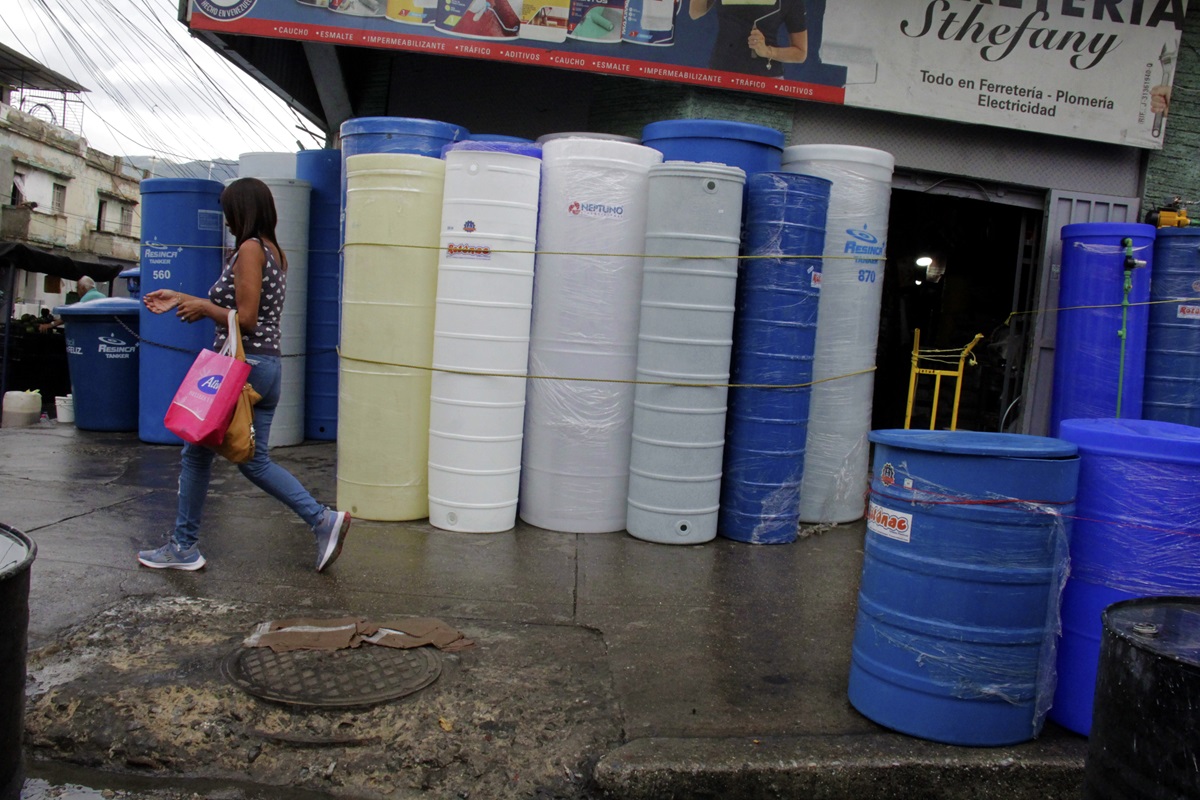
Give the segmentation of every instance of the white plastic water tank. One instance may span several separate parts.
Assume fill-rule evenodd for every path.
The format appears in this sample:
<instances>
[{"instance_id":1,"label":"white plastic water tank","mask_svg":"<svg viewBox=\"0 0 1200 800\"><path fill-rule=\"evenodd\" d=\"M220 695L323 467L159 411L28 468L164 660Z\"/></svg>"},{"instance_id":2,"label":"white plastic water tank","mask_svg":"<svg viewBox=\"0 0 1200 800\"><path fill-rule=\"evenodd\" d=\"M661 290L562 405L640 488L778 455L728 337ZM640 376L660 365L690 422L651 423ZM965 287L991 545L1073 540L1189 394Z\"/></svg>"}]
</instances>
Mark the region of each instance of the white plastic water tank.
<instances>
[{"instance_id":1,"label":"white plastic water tank","mask_svg":"<svg viewBox=\"0 0 1200 800\"><path fill-rule=\"evenodd\" d=\"M445 155L446 173L442 213L429 430L429 518L433 527L468 532L496 532L511 529L516 520L520 475L541 164L538 146L482 142L452 144Z\"/></svg>"},{"instance_id":2,"label":"white plastic water tank","mask_svg":"<svg viewBox=\"0 0 1200 800\"><path fill-rule=\"evenodd\" d=\"M292 152L247 152L239 155L238 164L238 177L253 177L261 179L295 179L297 175L297 165L296 154Z\"/></svg>"},{"instance_id":3,"label":"white plastic water tank","mask_svg":"<svg viewBox=\"0 0 1200 800\"><path fill-rule=\"evenodd\" d=\"M635 390L626 530L637 538L661 543L692 544L713 540L717 534L730 362L745 172L725 165L670 161L650 168L648 213ZM696 386L658 385L667 383L700 384Z\"/></svg>"},{"instance_id":4,"label":"white plastic water tank","mask_svg":"<svg viewBox=\"0 0 1200 800\"><path fill-rule=\"evenodd\" d=\"M839 524L859 519L864 515L869 481L869 446L875 359L881 301L894 158L890 153L866 147L816 144L784 148L783 170L826 178L832 181L820 294L813 369L813 386L800 500L800 519L806 522Z\"/></svg>"},{"instance_id":5,"label":"white plastic water tank","mask_svg":"<svg viewBox=\"0 0 1200 800\"><path fill-rule=\"evenodd\" d=\"M277 215L276 234L277 242L286 255L288 264L285 303L280 322L281 376L281 393L271 427L270 447L297 445L304 441L304 406L306 371L306 344L308 277L308 231L310 208L311 185L304 181L244 174L239 177L253 177L262 180L271 192ZM227 227L224 232L225 247L232 249L236 241ZM236 179L225 180L226 187Z\"/></svg>"},{"instance_id":6,"label":"white plastic water tank","mask_svg":"<svg viewBox=\"0 0 1200 800\"><path fill-rule=\"evenodd\" d=\"M663 160L659 151L632 143L586 138L557 138L544 143L529 370L533 377L528 386L519 512L522 520L545 529L580 533L618 531L625 528L638 323L650 168Z\"/></svg>"},{"instance_id":7,"label":"white plastic water tank","mask_svg":"<svg viewBox=\"0 0 1200 800\"><path fill-rule=\"evenodd\" d=\"M427 475L430 383L440 224L445 165L440 159L406 154L363 154L347 158L347 192L338 404L337 507L365 519L392 521L421 519L428 515L428 486Z\"/></svg>"},{"instance_id":8,"label":"white plastic water tank","mask_svg":"<svg viewBox=\"0 0 1200 800\"><path fill-rule=\"evenodd\" d=\"M308 278L308 236L311 188L309 183L293 179L265 178L264 182L271 191L277 210L276 238L287 257L288 266L285 301L281 319L281 393L270 430L270 445L274 447L301 444L304 440L304 415Z\"/></svg>"}]
</instances>

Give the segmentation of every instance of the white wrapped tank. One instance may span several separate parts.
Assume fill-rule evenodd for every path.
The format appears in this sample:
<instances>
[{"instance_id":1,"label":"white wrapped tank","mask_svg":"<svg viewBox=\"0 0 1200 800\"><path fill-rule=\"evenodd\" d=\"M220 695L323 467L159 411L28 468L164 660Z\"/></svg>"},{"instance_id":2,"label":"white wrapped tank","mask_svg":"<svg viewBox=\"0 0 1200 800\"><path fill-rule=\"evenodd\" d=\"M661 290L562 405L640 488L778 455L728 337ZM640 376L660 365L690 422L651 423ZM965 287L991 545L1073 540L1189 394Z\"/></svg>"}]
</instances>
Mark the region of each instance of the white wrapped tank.
<instances>
[{"instance_id":1,"label":"white wrapped tank","mask_svg":"<svg viewBox=\"0 0 1200 800\"><path fill-rule=\"evenodd\" d=\"M552 530L580 533L619 531L625 529L640 293L642 285L642 250L645 244L648 172L663 156L651 148L619 141L583 138L557 138L544 143L529 371L534 377L528 387L519 513L526 523Z\"/></svg>"},{"instance_id":2,"label":"white wrapped tank","mask_svg":"<svg viewBox=\"0 0 1200 800\"><path fill-rule=\"evenodd\" d=\"M800 500L800 520L807 522L840 524L864 517L869 474L868 462L876 347L881 303L894 156L886 152L858 146L815 144L786 147L783 156L783 170L825 178L832 181L821 282L813 367L813 386Z\"/></svg>"}]
</instances>

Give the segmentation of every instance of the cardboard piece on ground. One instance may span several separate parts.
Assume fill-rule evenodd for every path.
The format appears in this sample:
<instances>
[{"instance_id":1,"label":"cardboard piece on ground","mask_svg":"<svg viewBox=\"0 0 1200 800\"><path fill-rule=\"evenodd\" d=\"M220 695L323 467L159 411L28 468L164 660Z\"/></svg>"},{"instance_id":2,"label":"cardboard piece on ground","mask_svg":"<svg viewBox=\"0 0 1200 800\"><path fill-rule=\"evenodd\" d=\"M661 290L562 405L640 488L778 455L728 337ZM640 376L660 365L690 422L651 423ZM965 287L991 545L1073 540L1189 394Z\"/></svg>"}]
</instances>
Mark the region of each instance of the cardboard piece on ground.
<instances>
[{"instance_id":1,"label":"cardboard piece on ground","mask_svg":"<svg viewBox=\"0 0 1200 800\"><path fill-rule=\"evenodd\" d=\"M270 647L276 654L298 650L320 650L329 651L358 647L364 642L381 646L403 649L428 645L432 645L446 652L456 652L473 646L474 642L465 638L461 632L434 618L404 618L384 623L376 623L360 617L342 617L333 619L291 618L261 623L243 642L244 647Z\"/></svg>"}]
</instances>

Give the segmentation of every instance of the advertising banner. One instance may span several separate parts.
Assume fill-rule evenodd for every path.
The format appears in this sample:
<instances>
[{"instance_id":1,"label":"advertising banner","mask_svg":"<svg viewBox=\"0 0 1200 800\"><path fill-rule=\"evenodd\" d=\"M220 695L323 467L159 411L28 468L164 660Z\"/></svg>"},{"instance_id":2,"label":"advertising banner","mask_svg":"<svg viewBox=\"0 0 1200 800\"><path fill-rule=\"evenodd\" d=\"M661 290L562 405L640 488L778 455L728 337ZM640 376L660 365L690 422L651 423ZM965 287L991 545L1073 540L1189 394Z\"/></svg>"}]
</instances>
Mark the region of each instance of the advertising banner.
<instances>
[{"instance_id":1,"label":"advertising banner","mask_svg":"<svg viewBox=\"0 0 1200 800\"><path fill-rule=\"evenodd\" d=\"M189 26L195 30L432 53L651 79L825 102L1149 148L1161 148L1187 0L714 0L191 0Z\"/></svg>"}]
</instances>

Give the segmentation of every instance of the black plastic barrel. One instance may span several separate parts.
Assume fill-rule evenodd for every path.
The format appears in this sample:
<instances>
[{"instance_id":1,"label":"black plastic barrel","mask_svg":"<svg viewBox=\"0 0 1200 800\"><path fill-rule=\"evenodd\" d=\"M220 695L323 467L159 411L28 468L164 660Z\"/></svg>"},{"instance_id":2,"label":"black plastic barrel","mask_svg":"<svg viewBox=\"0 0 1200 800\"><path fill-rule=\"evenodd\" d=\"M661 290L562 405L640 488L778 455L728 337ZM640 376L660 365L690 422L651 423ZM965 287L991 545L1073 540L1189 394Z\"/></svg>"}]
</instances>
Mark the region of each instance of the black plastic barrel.
<instances>
[{"instance_id":1,"label":"black plastic barrel","mask_svg":"<svg viewBox=\"0 0 1200 800\"><path fill-rule=\"evenodd\" d=\"M24 725L24 699L25 695L27 632L29 611L30 567L36 555L36 544L24 534L0 522L0 746L0 800L19 800L24 780L22 737Z\"/></svg>"},{"instance_id":2,"label":"black plastic barrel","mask_svg":"<svg viewBox=\"0 0 1200 800\"><path fill-rule=\"evenodd\" d=\"M1200 797L1200 597L1165 597L1133 599L1113 604L1103 613L1103 629L1092 724L1086 760L1084 796L1086 800L1181 800Z\"/></svg>"}]
</instances>

